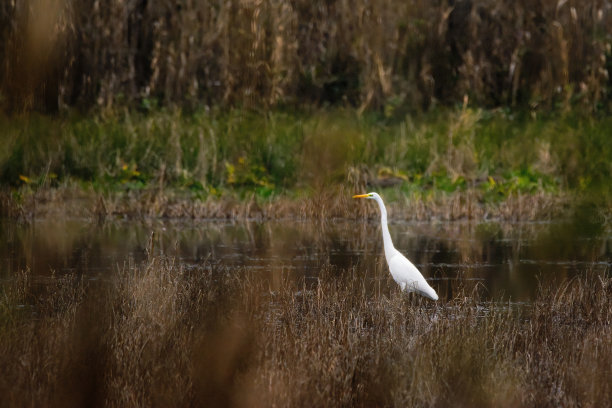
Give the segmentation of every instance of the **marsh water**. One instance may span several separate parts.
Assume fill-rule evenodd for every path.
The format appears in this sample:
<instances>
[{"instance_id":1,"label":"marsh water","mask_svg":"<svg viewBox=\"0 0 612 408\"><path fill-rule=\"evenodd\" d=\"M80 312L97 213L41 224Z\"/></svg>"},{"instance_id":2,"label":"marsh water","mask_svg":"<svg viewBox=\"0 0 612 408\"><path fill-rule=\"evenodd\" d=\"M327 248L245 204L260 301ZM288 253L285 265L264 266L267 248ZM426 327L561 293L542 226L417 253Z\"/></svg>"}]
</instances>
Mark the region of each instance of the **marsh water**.
<instances>
[{"instance_id":1,"label":"marsh water","mask_svg":"<svg viewBox=\"0 0 612 408\"><path fill-rule=\"evenodd\" d=\"M214 265L230 272L235 268L245 268L265 279L273 279L284 274L297 278L315 279L322 269L329 265L334 273L357 273L373 284L394 285L387 272L378 220L308 222L288 221L238 222L198 220L166 221L112 221L99 225L89 220L73 219L41 219L28 224L1 220L0 277L5 283L21 270L29 269L34 277L42 282L62 274L75 273L92 280L109 280L126 262L143 260L149 252L176 257L187 268L204 265ZM451 281L476 282L486 298L528 301L533 297L540 283L560 283L577 274L590 273L610 274L612 264L612 232L597 223L577 219L538 223L458 222L391 222L390 229L395 246L419 268L442 297L451 297Z\"/></svg>"}]
</instances>

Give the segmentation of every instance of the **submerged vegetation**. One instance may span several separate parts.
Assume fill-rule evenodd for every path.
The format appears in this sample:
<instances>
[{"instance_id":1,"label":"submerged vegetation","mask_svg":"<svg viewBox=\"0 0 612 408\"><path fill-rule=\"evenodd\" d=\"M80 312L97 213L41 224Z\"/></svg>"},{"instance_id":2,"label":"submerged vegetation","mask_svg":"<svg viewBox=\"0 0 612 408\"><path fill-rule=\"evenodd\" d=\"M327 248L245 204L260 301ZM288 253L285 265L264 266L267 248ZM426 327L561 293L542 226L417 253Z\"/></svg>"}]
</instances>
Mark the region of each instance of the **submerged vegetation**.
<instances>
[{"instance_id":1,"label":"submerged vegetation","mask_svg":"<svg viewBox=\"0 0 612 408\"><path fill-rule=\"evenodd\" d=\"M360 115L351 110L334 110L330 112L290 113L278 110L262 114L240 110L183 112L161 110L144 114L129 112L83 117L52 118L32 115L22 119L2 119L4 131L1 136L0 181L5 186L2 200L3 214L25 213L34 199L42 199L41 212L45 203L75 195L89 198L88 213L153 215L160 216L228 216L210 208L211 202L229 209L241 202L242 208L229 211L247 213L246 206L266 217L273 215L256 209L271 207L300 209L300 198L353 193L367 189L381 189L389 201L406 200L430 209L421 218L432 215L447 218L478 218L486 213L500 212L501 207L527 201L540 204L526 205L536 212L524 217L532 218L560 210L568 201L568 196L598 196L606 202L610 194L612 143L612 120L608 117L553 114L535 117L499 110L487 111L465 106L461 109L424 114L397 119L371 114ZM449 205L457 207L451 217ZM520 219L519 210L511 212Z\"/></svg>"},{"instance_id":2,"label":"submerged vegetation","mask_svg":"<svg viewBox=\"0 0 612 408\"><path fill-rule=\"evenodd\" d=\"M418 296L402 295L386 274L365 280L359 268L340 269L324 265L316 279L295 280L285 273L266 280L249 270L205 263L189 268L171 258L153 257L141 264L128 263L118 269L112 280L90 281L70 274L42 284L25 269L13 281L2 286L0 301L0 361L5 374L0 380L0 388L5 406L66 406L99 405L122 406L333 406L609 406L612 402L612 313L612 280L588 271L564 284L542 287L532 305L482 301L479 287L455 281L453 295L441 293L443 301L435 303Z\"/></svg>"}]
</instances>

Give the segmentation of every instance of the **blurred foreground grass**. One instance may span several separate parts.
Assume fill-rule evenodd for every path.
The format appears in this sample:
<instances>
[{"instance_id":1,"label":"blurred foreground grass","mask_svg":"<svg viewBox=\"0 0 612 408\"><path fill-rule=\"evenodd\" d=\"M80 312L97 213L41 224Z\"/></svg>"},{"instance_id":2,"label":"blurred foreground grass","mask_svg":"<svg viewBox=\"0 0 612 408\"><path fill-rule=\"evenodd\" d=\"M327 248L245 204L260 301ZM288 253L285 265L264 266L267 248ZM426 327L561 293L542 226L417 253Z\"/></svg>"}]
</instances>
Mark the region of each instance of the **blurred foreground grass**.
<instances>
[{"instance_id":1,"label":"blurred foreground grass","mask_svg":"<svg viewBox=\"0 0 612 408\"><path fill-rule=\"evenodd\" d=\"M68 187L107 198L146 193L180 196L188 200L202 201L226 197L238 202L253 200L264 203L272 197L307 197L335 186L349 191L383 189L391 200L408 196L414 201L425 202L466 195L481 204L498 204L526 196L546 195L552 200L563 197L594 197L608 202L612 174L612 118L559 113L536 117L500 110L482 110L465 107L400 118L387 117L371 113L359 115L353 110L290 112L279 110L263 113L242 110L185 112L164 110L145 113L126 111L89 116L0 118L4 131L0 136L0 180L5 197L4 206L18 205L34 192Z\"/></svg>"},{"instance_id":2,"label":"blurred foreground grass","mask_svg":"<svg viewBox=\"0 0 612 408\"><path fill-rule=\"evenodd\" d=\"M532 304L482 301L478 284L453 280L451 293L442 293L440 302L431 302L422 297L402 294L382 268L374 281L362 278L365 272L358 267L339 269L325 264L316 279L293 280L285 273L268 280L252 270L205 263L189 267L175 259L154 257L139 265L131 262L118 269L113 279L95 281L68 275L42 283L27 270L0 286L0 359L5 375L0 378L3 406L287 406L458 406L462 407L569 406L611 406L612 328L612 280L588 271L573 280L541 286Z\"/></svg>"}]
</instances>

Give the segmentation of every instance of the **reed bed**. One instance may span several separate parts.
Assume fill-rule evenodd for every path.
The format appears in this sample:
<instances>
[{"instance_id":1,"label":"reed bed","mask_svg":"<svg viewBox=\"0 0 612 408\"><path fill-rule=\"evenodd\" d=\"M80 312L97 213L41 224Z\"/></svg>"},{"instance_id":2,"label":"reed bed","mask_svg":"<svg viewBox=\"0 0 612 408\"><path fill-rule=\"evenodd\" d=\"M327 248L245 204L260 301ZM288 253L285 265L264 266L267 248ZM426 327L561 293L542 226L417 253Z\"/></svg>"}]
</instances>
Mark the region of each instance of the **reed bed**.
<instances>
[{"instance_id":1,"label":"reed bed","mask_svg":"<svg viewBox=\"0 0 612 408\"><path fill-rule=\"evenodd\" d=\"M205 264L186 266L171 258L152 257L141 264L127 263L106 281L89 281L82 277L67 275L42 283L25 270L14 281L2 284L0 360L5 372L0 381L4 406L144 406L504 406L608 406L612 401L611 373L612 361L612 279L589 272L540 290L532 304L519 306L501 301L492 302L481 300L478 287L456 282L451 297L442 293L442 300L435 303L419 297L401 294L383 270L368 275L358 266L343 270L324 265L318 276L303 280L284 272L264 280L247 269Z\"/></svg>"},{"instance_id":2,"label":"reed bed","mask_svg":"<svg viewBox=\"0 0 612 408\"><path fill-rule=\"evenodd\" d=\"M11 110L40 109L50 111L72 107L96 107L107 109L127 104L147 109L161 105L206 106L249 106L348 104L362 109L411 110L460 103L464 97L484 106L525 106L535 110L576 106L591 111L609 107L612 15L609 1L596 0L448 1L296 1L183 1L179 0L114 2L105 6L89 1L24 0L3 2L0 8L0 105Z\"/></svg>"}]
</instances>

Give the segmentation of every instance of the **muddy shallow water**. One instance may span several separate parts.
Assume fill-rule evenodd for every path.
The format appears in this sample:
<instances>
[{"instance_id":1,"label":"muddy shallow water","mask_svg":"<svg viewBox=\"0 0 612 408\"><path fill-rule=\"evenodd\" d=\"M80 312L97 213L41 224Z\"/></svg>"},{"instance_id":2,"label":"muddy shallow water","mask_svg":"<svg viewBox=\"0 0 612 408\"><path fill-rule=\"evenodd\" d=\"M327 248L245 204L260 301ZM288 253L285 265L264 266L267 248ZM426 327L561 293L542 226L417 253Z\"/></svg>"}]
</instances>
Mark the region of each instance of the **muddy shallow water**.
<instances>
[{"instance_id":1,"label":"muddy shallow water","mask_svg":"<svg viewBox=\"0 0 612 408\"><path fill-rule=\"evenodd\" d=\"M43 281L53 276L69 273L83 274L87 279L111 279L116 271L129 259L136 261L144 259L149 251L178 257L186 267L207 263L229 268L244 267L264 278L273 279L286 272L295 277L315 278L323 265L331 264L338 273L361 273L365 279L385 285L393 285L386 269L378 221L358 221L301 222L293 221L237 222L197 220L167 221L116 221L98 225L88 220L72 219L62 220L42 219L26 225L6 220L0 221L0 278L4 281L10 280L19 270L30 269L34 277ZM480 289L486 298L527 301L534 296L539 283L561 282L577 274L589 272L609 274L612 266L612 232L606 228L576 220L543 223L391 222L390 229L395 246L414 262L442 297L451 297L449 281L480 282Z\"/></svg>"}]
</instances>

